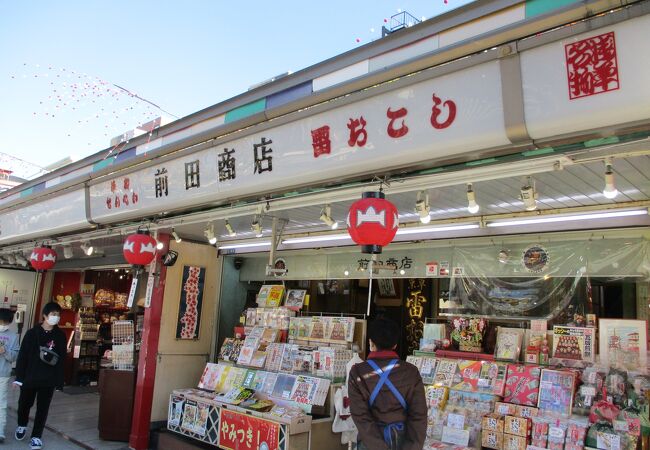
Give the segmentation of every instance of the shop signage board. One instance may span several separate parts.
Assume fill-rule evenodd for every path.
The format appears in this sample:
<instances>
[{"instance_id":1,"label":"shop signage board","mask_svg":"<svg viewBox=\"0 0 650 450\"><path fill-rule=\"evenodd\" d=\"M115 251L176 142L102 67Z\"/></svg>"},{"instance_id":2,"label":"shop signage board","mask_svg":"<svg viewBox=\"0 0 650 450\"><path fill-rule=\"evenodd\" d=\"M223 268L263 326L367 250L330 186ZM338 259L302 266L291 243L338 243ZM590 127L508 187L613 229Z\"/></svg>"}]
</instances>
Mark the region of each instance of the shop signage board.
<instances>
[{"instance_id":1,"label":"shop signage board","mask_svg":"<svg viewBox=\"0 0 650 450\"><path fill-rule=\"evenodd\" d=\"M280 424L275 422L265 420L253 416L232 411L222 408L219 423L219 447L230 450L255 450L259 449L280 450Z\"/></svg>"},{"instance_id":2,"label":"shop signage board","mask_svg":"<svg viewBox=\"0 0 650 450\"><path fill-rule=\"evenodd\" d=\"M85 213L85 196L84 189L80 188L57 196L48 197L43 201L32 203L27 206L4 212L0 216L0 244L19 238L23 240L34 237L47 236L51 235L54 229L58 233L77 230L84 228L91 228Z\"/></svg>"},{"instance_id":3,"label":"shop signage board","mask_svg":"<svg viewBox=\"0 0 650 450\"><path fill-rule=\"evenodd\" d=\"M650 71L650 59L638 56L647 54L646 43L650 41L650 16L646 15L610 26L594 30L532 49L521 52L521 60L526 126L530 136L534 139L538 139L648 119L650 112L650 85L647 81L647 75Z\"/></svg>"},{"instance_id":4,"label":"shop signage board","mask_svg":"<svg viewBox=\"0 0 650 450\"><path fill-rule=\"evenodd\" d=\"M508 145L503 119L500 73L498 62L489 62L391 91L217 145L211 148L171 160L89 186L91 220L100 223L246 196L365 174L393 167L406 166L481 149Z\"/></svg>"}]
</instances>

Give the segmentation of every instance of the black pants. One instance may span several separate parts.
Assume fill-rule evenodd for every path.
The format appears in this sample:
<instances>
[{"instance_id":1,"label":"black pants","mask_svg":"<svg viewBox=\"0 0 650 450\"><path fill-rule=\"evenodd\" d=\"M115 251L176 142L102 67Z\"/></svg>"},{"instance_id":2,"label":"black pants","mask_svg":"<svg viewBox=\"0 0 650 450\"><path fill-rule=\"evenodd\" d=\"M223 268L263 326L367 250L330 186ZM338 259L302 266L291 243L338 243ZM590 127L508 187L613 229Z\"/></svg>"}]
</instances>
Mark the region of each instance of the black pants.
<instances>
[{"instance_id":1,"label":"black pants","mask_svg":"<svg viewBox=\"0 0 650 450\"><path fill-rule=\"evenodd\" d=\"M18 426L26 427L29 421L29 413L36 399L37 406L33 429L31 437L41 438L47 418L50 404L54 393L54 387L32 388L21 387L18 409Z\"/></svg>"}]
</instances>

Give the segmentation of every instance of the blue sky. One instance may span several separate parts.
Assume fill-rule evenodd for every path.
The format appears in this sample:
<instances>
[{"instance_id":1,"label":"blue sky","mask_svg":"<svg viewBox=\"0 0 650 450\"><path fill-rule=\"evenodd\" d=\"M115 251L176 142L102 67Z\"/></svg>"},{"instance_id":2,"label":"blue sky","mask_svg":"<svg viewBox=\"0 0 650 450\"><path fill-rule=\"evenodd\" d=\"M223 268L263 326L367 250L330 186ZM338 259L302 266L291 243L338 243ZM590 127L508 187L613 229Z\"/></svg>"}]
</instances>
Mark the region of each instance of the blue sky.
<instances>
[{"instance_id":1,"label":"blue sky","mask_svg":"<svg viewBox=\"0 0 650 450\"><path fill-rule=\"evenodd\" d=\"M14 1L0 2L0 130L2 137L0 151L43 166L69 156L79 158L107 148L111 138L160 113L153 107L126 94L113 85L121 86L158 105L175 116L182 117L245 91L249 86L286 71L296 71L379 38L383 21L400 10L408 11L416 17L430 18L465 4L472 0L429 0L285 1L281 2L165 1L127 1L93 2L74 0L58 2Z\"/></svg>"}]
</instances>

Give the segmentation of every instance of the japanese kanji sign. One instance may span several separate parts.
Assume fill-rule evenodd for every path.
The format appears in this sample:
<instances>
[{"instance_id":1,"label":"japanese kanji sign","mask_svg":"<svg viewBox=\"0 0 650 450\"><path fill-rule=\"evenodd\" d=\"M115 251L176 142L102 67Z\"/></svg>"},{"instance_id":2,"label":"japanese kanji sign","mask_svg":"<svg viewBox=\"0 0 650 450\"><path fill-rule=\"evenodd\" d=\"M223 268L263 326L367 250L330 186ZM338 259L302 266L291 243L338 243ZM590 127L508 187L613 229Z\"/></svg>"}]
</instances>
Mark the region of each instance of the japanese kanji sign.
<instances>
[{"instance_id":1,"label":"japanese kanji sign","mask_svg":"<svg viewBox=\"0 0 650 450\"><path fill-rule=\"evenodd\" d=\"M279 450L280 424L225 409L222 409L219 422L219 447L224 449L233 450L257 450L262 448L270 450Z\"/></svg>"},{"instance_id":2,"label":"japanese kanji sign","mask_svg":"<svg viewBox=\"0 0 650 450\"><path fill-rule=\"evenodd\" d=\"M570 98L574 99L619 89L619 76L615 37L614 32L610 32L565 45L566 63Z\"/></svg>"}]
</instances>

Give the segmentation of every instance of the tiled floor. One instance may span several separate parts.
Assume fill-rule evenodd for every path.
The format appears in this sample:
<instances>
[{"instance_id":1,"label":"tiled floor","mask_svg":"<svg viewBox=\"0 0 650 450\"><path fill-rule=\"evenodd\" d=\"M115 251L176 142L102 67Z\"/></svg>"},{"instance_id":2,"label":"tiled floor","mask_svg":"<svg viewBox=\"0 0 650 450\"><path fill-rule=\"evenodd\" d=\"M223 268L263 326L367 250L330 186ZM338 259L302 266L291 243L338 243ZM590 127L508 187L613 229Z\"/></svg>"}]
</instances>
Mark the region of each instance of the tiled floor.
<instances>
[{"instance_id":1,"label":"tiled floor","mask_svg":"<svg viewBox=\"0 0 650 450\"><path fill-rule=\"evenodd\" d=\"M63 392L56 392L50 408L45 432L43 437L44 443L44 449L63 450L75 449L116 450L128 449L127 443L121 442L104 441L99 438L97 426L99 407L99 394L95 393L86 394L70 395ZM14 440L12 435L16 422L16 411L19 393L19 389L10 389L8 398L9 410L7 427L8 439L0 448L22 449L29 448L28 440L19 443ZM35 406L31 412L30 419L35 413Z\"/></svg>"}]
</instances>

